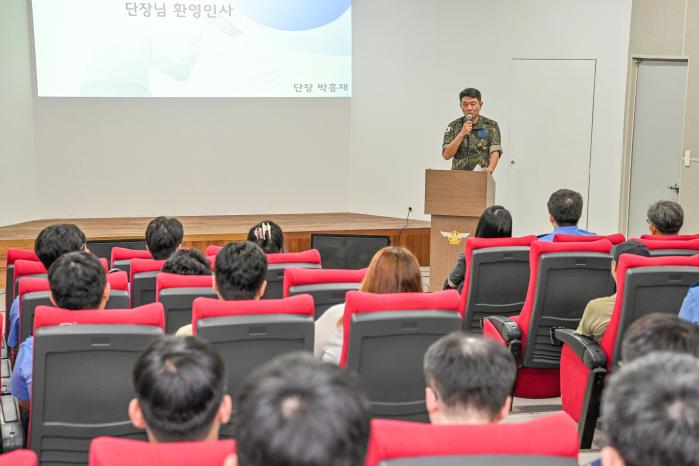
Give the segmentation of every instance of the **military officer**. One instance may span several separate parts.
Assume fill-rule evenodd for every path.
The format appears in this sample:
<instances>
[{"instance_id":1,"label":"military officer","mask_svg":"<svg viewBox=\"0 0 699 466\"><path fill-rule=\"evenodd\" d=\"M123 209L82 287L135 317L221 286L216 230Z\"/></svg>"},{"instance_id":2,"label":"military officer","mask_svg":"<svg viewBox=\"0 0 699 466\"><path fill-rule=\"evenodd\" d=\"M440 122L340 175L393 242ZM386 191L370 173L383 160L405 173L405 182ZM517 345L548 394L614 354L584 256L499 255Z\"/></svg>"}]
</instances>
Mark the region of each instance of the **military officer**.
<instances>
[{"instance_id":1,"label":"military officer","mask_svg":"<svg viewBox=\"0 0 699 466\"><path fill-rule=\"evenodd\" d=\"M493 173L497 165L502 152L500 131L497 122L480 114L483 104L480 91L473 88L467 88L459 93L460 106L464 116L457 119L450 123L444 134L442 149L442 155L445 160L452 160L452 170L472 170L479 166L486 172Z\"/></svg>"}]
</instances>

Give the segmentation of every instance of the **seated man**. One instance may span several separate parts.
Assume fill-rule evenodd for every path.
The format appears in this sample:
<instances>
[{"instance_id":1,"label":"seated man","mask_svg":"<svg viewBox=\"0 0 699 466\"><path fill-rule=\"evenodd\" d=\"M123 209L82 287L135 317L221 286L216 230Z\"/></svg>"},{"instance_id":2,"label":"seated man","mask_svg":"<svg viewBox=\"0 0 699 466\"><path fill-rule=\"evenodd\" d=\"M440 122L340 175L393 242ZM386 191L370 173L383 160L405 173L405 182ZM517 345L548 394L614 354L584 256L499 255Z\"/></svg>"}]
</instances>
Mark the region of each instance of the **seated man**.
<instances>
[{"instance_id":1,"label":"seated man","mask_svg":"<svg viewBox=\"0 0 699 466\"><path fill-rule=\"evenodd\" d=\"M699 360L691 355L662 352L655 352L633 361L623 367L611 377L603 394L602 411L604 418L604 428L607 445L602 450L601 462L603 466L658 466L662 465L687 466L699 464L699 390Z\"/></svg>"},{"instance_id":2,"label":"seated man","mask_svg":"<svg viewBox=\"0 0 699 466\"><path fill-rule=\"evenodd\" d=\"M153 341L138 358L133 368L133 380L136 396L129 405L128 411L134 427L145 429L150 442L205 441L218 441L219 427L229 421L232 408L230 396L225 393L225 368L222 358L213 346L193 336L185 337L164 336Z\"/></svg>"},{"instance_id":3,"label":"seated man","mask_svg":"<svg viewBox=\"0 0 699 466\"><path fill-rule=\"evenodd\" d=\"M66 253L84 250L86 249L86 238L83 232L76 226L72 224L56 224L47 227L42 230L37 237L34 244L34 248L35 252L48 271L54 261ZM10 309L8 334L7 343L9 348L14 348L18 345L20 332L19 311L19 297L15 297Z\"/></svg>"},{"instance_id":4,"label":"seated man","mask_svg":"<svg viewBox=\"0 0 699 466\"><path fill-rule=\"evenodd\" d=\"M583 199L581 195L575 191L567 189L560 189L551 194L547 204L549 216L549 221L554 228L553 232L539 237L540 241L553 241L554 235L561 234L579 236L593 236L595 234L578 228L578 223L582 215L583 205Z\"/></svg>"},{"instance_id":5,"label":"seated man","mask_svg":"<svg viewBox=\"0 0 699 466\"><path fill-rule=\"evenodd\" d=\"M237 451L237 457L228 461L225 465L256 466L324 466L328 465L359 466L364 464L370 432L370 408L367 395L359 388L359 381L355 375L333 364L317 361L308 353L292 353L280 357L259 368L246 378L236 396L234 422Z\"/></svg>"},{"instance_id":6,"label":"seated man","mask_svg":"<svg viewBox=\"0 0 699 466\"><path fill-rule=\"evenodd\" d=\"M110 286L107 282L103 264L93 255L86 252L71 252L63 255L52 264L48 271L48 278L50 286L50 298L52 303L59 308L74 310L104 309L109 296ZM33 337L29 336L20 346L19 352L15 364L10 385L10 393L17 397L21 410L28 410L30 404L33 355Z\"/></svg>"},{"instance_id":7,"label":"seated man","mask_svg":"<svg viewBox=\"0 0 699 466\"><path fill-rule=\"evenodd\" d=\"M458 332L455 332L438 340L429 347L424 358L424 370L426 382L426 404L431 424L483 424L497 422L506 417L510 410L512 399L511 394L516 378L517 368L514 358L507 348L491 340Z\"/></svg>"},{"instance_id":8,"label":"seated man","mask_svg":"<svg viewBox=\"0 0 699 466\"><path fill-rule=\"evenodd\" d=\"M180 275L211 275L211 269L209 260L200 252L195 249L177 249L169 258L163 266L162 272Z\"/></svg>"},{"instance_id":9,"label":"seated man","mask_svg":"<svg viewBox=\"0 0 699 466\"><path fill-rule=\"evenodd\" d=\"M615 301L616 293L610 296L597 298L590 301L585 308L576 333L589 337L599 342L607 328L615 305ZM611 275L615 282L617 281L616 273L618 263L622 254L631 254L648 257L650 253L647 247L643 244L637 241L630 240L613 247L611 252L613 259L611 265Z\"/></svg>"},{"instance_id":10,"label":"seated man","mask_svg":"<svg viewBox=\"0 0 699 466\"><path fill-rule=\"evenodd\" d=\"M699 282L692 285L688 290L686 297L684 299L679 312L679 318L693 323L694 324L699 324Z\"/></svg>"},{"instance_id":11,"label":"seated man","mask_svg":"<svg viewBox=\"0 0 699 466\"><path fill-rule=\"evenodd\" d=\"M663 351L689 354L699 358L699 326L683 320L672 314L658 313L653 313L640 318L631 325L626 332L622 344L622 359L626 363L655 351Z\"/></svg>"},{"instance_id":12,"label":"seated man","mask_svg":"<svg viewBox=\"0 0 699 466\"><path fill-rule=\"evenodd\" d=\"M670 201L661 200L650 206L647 212L647 221L649 230L652 235L657 235L662 236L678 234L683 224L684 216L682 207L677 203Z\"/></svg>"},{"instance_id":13,"label":"seated man","mask_svg":"<svg viewBox=\"0 0 699 466\"><path fill-rule=\"evenodd\" d=\"M264 294L267 285L266 277L268 265L266 256L260 247L249 241L232 242L223 247L216 256L213 289L222 300L259 300ZM182 336L193 334L192 324L181 327L175 335Z\"/></svg>"},{"instance_id":14,"label":"seated man","mask_svg":"<svg viewBox=\"0 0 699 466\"><path fill-rule=\"evenodd\" d=\"M180 221L173 217L166 217L163 216L153 219L148 225L145 233L147 249L155 260L164 260L169 258L175 251L181 247L183 240L183 227Z\"/></svg>"}]
</instances>

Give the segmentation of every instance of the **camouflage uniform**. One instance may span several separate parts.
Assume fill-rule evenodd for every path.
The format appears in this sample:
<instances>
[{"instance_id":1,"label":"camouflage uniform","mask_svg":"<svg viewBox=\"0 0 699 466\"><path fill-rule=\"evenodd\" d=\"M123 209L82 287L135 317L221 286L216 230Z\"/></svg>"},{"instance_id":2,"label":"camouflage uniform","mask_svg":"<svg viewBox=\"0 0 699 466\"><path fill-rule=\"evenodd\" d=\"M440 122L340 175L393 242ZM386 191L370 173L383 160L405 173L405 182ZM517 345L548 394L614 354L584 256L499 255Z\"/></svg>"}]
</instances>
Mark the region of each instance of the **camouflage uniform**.
<instances>
[{"instance_id":1,"label":"camouflage uniform","mask_svg":"<svg viewBox=\"0 0 699 466\"><path fill-rule=\"evenodd\" d=\"M502 156L501 139L499 127L496 121L492 120L480 115L478 123L474 125L471 133L464 138L455 155L452 159L452 170L473 170L479 163L482 168L488 168L490 161L490 154L495 151L499 151ZM444 135L442 150L455 139L462 129L465 121L465 116L452 121L447 128Z\"/></svg>"}]
</instances>

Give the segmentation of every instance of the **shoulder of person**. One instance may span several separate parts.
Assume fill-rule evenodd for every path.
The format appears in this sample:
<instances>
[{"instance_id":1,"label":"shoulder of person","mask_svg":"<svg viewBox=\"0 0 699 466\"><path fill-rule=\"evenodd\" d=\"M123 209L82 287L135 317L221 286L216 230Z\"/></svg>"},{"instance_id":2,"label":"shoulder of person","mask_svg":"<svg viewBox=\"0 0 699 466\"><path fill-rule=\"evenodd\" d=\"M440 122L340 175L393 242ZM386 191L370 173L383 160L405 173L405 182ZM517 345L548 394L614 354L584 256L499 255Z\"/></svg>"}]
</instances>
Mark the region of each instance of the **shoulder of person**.
<instances>
[{"instance_id":1,"label":"shoulder of person","mask_svg":"<svg viewBox=\"0 0 699 466\"><path fill-rule=\"evenodd\" d=\"M690 292L694 294L695 293L699 293L699 281L690 286Z\"/></svg>"},{"instance_id":2,"label":"shoulder of person","mask_svg":"<svg viewBox=\"0 0 699 466\"><path fill-rule=\"evenodd\" d=\"M461 117L456 119L449 123L445 130L445 133L449 133L457 128L459 129L463 127L465 117Z\"/></svg>"},{"instance_id":3,"label":"shoulder of person","mask_svg":"<svg viewBox=\"0 0 699 466\"><path fill-rule=\"evenodd\" d=\"M495 120L491 119L488 118L482 115L480 115L479 118L481 119L482 123L485 126L496 127L499 125L498 124Z\"/></svg>"}]
</instances>

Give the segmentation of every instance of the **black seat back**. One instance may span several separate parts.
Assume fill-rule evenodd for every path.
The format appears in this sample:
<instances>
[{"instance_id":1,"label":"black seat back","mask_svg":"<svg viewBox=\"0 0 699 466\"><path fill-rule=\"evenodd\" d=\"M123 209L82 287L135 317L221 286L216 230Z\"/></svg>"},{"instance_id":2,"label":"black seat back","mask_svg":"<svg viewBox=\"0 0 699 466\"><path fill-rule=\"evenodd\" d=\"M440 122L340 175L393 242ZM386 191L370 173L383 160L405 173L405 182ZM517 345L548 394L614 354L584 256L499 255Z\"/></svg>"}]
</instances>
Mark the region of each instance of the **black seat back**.
<instances>
[{"instance_id":1,"label":"black seat back","mask_svg":"<svg viewBox=\"0 0 699 466\"><path fill-rule=\"evenodd\" d=\"M293 296L303 294L309 294L314 298L315 312L315 320L319 319L325 312L330 307L337 304L344 303L346 292L359 289L361 283L320 283L322 284L298 285L289 287L288 295Z\"/></svg>"},{"instance_id":2,"label":"black seat back","mask_svg":"<svg viewBox=\"0 0 699 466\"><path fill-rule=\"evenodd\" d=\"M353 314L351 318L351 327L347 351L346 367L357 371L362 379L371 401L372 413L374 417L419 421L427 422L428 418L425 406L425 383L423 371L423 358L428 347L440 337L462 328L462 320L458 312L434 310L404 310Z\"/></svg>"},{"instance_id":3,"label":"black seat back","mask_svg":"<svg viewBox=\"0 0 699 466\"><path fill-rule=\"evenodd\" d=\"M691 256L695 255L699 253L699 251L694 249L654 249L649 251L651 257L676 256Z\"/></svg>"},{"instance_id":4,"label":"black seat back","mask_svg":"<svg viewBox=\"0 0 699 466\"><path fill-rule=\"evenodd\" d=\"M558 328L576 329L581 319L584 310L590 300L611 295L615 289L615 283L611 275L611 258L609 254L593 252L558 252L541 254L538 266L536 290L530 316L527 339L524 351L522 363L524 367L541 368L559 368L561 345L552 342L551 329Z\"/></svg>"},{"instance_id":5,"label":"black seat back","mask_svg":"<svg viewBox=\"0 0 699 466\"><path fill-rule=\"evenodd\" d=\"M165 330L167 334L174 334L182 326L192 323L192 305L195 298L199 297L218 298L217 293L211 288L189 287L183 288L168 288L161 291L159 297L159 301L164 305L165 319Z\"/></svg>"},{"instance_id":6,"label":"black seat back","mask_svg":"<svg viewBox=\"0 0 699 466\"><path fill-rule=\"evenodd\" d=\"M280 263L278 264L269 264L266 277L267 285L262 299L279 299L283 297L283 290L284 272L286 268L294 267L297 268L307 268L318 269L322 267L318 264L308 263Z\"/></svg>"},{"instance_id":7,"label":"black seat back","mask_svg":"<svg viewBox=\"0 0 699 466\"><path fill-rule=\"evenodd\" d=\"M131 284L131 307L137 307L146 304L152 303L156 301L156 281L157 275L161 272L140 272L133 275L133 281Z\"/></svg>"},{"instance_id":8,"label":"black seat back","mask_svg":"<svg viewBox=\"0 0 699 466\"><path fill-rule=\"evenodd\" d=\"M474 333L482 333L481 321L485 316L496 315L511 316L519 314L523 306L526 297L530 273L529 255L530 247L496 247L474 250L468 264L470 268L469 283L465 284L467 296L464 323L464 331Z\"/></svg>"}]
</instances>

